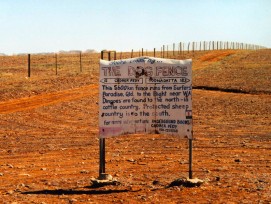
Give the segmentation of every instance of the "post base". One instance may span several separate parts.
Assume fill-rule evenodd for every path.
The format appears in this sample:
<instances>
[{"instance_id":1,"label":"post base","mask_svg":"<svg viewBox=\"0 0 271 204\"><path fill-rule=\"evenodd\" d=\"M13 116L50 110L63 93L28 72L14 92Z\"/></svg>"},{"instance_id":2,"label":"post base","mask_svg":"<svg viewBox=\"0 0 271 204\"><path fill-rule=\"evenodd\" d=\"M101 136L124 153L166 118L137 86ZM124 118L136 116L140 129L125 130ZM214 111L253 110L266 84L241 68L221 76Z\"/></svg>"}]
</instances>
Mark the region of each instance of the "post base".
<instances>
[{"instance_id":1,"label":"post base","mask_svg":"<svg viewBox=\"0 0 271 204\"><path fill-rule=\"evenodd\" d=\"M96 188L110 185L120 185L120 182L116 181L118 180L114 178L109 174L107 174L103 173L99 175L98 179L92 178L91 180L92 184L91 186L92 188Z\"/></svg>"},{"instance_id":2,"label":"post base","mask_svg":"<svg viewBox=\"0 0 271 204\"><path fill-rule=\"evenodd\" d=\"M197 187L204 183L204 181L197 178L192 179L186 178L187 179L183 178L178 178L180 179L177 179L170 183L168 187L178 186L189 187Z\"/></svg>"}]
</instances>

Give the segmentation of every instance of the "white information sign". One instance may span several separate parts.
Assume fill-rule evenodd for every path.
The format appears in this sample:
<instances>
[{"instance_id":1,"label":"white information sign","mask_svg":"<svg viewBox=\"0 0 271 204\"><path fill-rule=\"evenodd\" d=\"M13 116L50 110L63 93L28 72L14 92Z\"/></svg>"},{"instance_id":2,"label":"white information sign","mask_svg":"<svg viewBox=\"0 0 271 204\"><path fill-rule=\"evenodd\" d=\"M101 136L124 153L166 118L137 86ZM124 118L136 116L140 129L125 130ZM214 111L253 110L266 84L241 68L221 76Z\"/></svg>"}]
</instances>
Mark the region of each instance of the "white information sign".
<instances>
[{"instance_id":1,"label":"white information sign","mask_svg":"<svg viewBox=\"0 0 271 204\"><path fill-rule=\"evenodd\" d=\"M148 57L141 57L122 60L108 61L100 60L100 67L99 100L99 132L100 138L115 136L131 133L151 133L175 135L182 137L192 138L192 60L176 60Z\"/></svg>"}]
</instances>

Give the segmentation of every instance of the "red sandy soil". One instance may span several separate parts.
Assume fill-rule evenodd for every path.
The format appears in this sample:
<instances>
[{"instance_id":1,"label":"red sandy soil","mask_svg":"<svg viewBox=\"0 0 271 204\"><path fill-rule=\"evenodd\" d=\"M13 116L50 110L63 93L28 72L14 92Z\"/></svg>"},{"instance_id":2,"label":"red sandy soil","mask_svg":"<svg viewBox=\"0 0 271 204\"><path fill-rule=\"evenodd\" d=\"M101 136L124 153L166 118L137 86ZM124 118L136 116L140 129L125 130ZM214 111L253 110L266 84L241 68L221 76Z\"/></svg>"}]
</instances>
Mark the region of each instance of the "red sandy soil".
<instances>
[{"instance_id":1,"label":"red sandy soil","mask_svg":"<svg viewBox=\"0 0 271 204\"><path fill-rule=\"evenodd\" d=\"M66 74L64 67L58 76L42 75L24 78L22 69L11 59L0 67L1 72L0 133L0 203L154 203L271 203L271 98L270 94L271 60L271 51L219 51L190 55L194 62L194 86L205 86L205 90L194 88L193 93L193 127L194 131L193 150L193 177L205 180L200 187L187 188L181 186L167 187L174 179L188 177L188 140L164 135L129 135L106 139L106 171L119 181L121 185L91 188L91 178L97 178L99 165L98 114L98 54L93 61L93 67L89 67L81 73L73 72ZM239 90L246 90L246 93L232 93L230 89ZM208 90L208 85L222 90L212 91ZM226 70L235 70L234 79ZM254 79L253 74L261 78ZM225 75L218 74L224 70ZM248 79L254 80L251 84Z\"/></svg>"}]
</instances>

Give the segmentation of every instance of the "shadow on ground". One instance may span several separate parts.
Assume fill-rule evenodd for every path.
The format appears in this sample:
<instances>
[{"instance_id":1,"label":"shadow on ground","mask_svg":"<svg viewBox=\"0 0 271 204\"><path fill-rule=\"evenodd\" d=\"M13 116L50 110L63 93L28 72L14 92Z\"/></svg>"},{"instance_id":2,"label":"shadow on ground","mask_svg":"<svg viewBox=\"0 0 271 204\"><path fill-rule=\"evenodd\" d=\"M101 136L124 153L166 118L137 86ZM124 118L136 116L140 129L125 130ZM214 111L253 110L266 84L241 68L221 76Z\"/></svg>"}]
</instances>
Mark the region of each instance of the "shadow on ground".
<instances>
[{"instance_id":1,"label":"shadow on ground","mask_svg":"<svg viewBox=\"0 0 271 204\"><path fill-rule=\"evenodd\" d=\"M122 190L76 190L66 189L68 190L62 189L58 189L56 190L48 190L30 191L22 192L22 194L34 194L39 195L43 194L50 195L78 195L87 194L91 195L108 194L119 193L132 192L126 189Z\"/></svg>"}]
</instances>

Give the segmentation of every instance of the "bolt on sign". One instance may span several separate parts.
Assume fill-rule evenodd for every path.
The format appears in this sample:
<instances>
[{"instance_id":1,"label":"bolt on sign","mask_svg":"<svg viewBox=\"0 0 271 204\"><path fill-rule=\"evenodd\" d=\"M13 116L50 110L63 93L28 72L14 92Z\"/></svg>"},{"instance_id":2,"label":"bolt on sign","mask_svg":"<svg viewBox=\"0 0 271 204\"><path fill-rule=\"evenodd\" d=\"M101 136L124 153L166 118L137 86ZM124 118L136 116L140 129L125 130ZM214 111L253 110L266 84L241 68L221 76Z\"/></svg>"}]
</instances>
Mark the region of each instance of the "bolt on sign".
<instances>
[{"instance_id":1,"label":"bolt on sign","mask_svg":"<svg viewBox=\"0 0 271 204\"><path fill-rule=\"evenodd\" d=\"M192 139L192 60L177 60L147 57L134 58L122 60L108 61L100 60L99 106L99 132L100 138L104 138L132 133L150 133L174 135L187 138Z\"/></svg>"}]
</instances>

